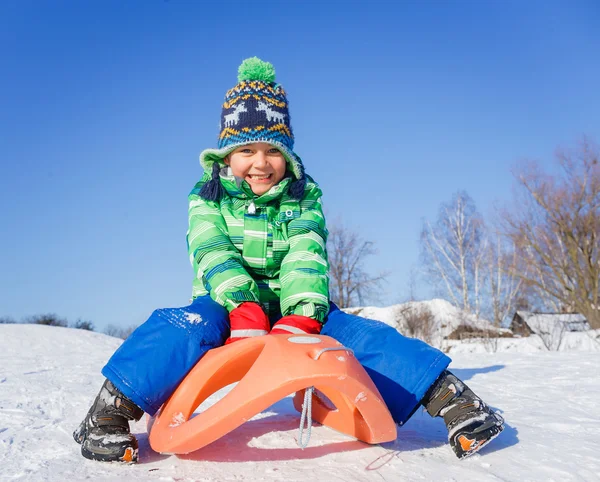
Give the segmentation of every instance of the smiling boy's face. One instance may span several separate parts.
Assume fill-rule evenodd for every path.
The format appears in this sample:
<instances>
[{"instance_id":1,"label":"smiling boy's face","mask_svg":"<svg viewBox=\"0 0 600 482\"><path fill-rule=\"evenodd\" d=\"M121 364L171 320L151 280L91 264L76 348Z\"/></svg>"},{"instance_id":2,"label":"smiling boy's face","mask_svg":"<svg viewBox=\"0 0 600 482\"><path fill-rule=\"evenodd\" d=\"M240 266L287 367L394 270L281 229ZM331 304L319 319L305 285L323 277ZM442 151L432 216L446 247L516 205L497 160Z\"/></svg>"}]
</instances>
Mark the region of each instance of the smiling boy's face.
<instances>
[{"instance_id":1,"label":"smiling boy's face","mask_svg":"<svg viewBox=\"0 0 600 482\"><path fill-rule=\"evenodd\" d=\"M231 169L234 176L242 178L248 183L251 188L253 193L259 196L265 193L272 187L279 183L283 178L285 174L287 165L284 156L278 149L267 143L260 143L247 144L236 149L227 156L224 161Z\"/></svg>"}]
</instances>

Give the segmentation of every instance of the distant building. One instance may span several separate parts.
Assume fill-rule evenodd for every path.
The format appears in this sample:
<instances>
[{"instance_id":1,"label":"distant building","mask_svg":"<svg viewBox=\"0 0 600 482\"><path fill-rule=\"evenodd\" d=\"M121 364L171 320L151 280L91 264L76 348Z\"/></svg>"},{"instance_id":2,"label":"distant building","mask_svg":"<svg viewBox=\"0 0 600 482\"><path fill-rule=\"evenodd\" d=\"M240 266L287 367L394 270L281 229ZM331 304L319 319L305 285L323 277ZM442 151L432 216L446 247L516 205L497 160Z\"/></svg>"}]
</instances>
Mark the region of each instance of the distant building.
<instances>
[{"instance_id":1,"label":"distant building","mask_svg":"<svg viewBox=\"0 0 600 482\"><path fill-rule=\"evenodd\" d=\"M488 327L483 328L465 324L461 324L443 339L452 340L463 340L485 338L509 338L513 337L513 333L509 329L493 327L490 323Z\"/></svg>"},{"instance_id":2,"label":"distant building","mask_svg":"<svg viewBox=\"0 0 600 482\"><path fill-rule=\"evenodd\" d=\"M578 332L590 330L589 324L584 316L580 314L541 313L521 311L516 311L509 328L515 335L519 335L524 337L536 334L548 333L552 332L558 327L568 332Z\"/></svg>"}]
</instances>

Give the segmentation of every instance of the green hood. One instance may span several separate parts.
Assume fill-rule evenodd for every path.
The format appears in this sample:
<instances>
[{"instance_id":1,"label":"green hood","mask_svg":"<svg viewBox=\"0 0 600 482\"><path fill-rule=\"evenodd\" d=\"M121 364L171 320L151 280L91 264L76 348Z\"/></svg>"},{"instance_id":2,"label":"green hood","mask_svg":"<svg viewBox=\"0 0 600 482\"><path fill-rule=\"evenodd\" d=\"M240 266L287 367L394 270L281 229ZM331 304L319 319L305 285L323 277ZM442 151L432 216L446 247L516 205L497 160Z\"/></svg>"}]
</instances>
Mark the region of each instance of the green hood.
<instances>
[{"instance_id":1,"label":"green hood","mask_svg":"<svg viewBox=\"0 0 600 482\"><path fill-rule=\"evenodd\" d=\"M233 151L241 146L259 142L266 142L281 151L285 158L290 172L294 175L297 180L302 177L303 169L302 161L299 156L282 144L275 142L269 142L261 140L254 140L251 142L247 142L228 146L222 149L212 148L206 149L200 153L200 164L204 171L208 173L212 172L212 165L216 162L223 167L227 167L224 161L225 157Z\"/></svg>"}]
</instances>

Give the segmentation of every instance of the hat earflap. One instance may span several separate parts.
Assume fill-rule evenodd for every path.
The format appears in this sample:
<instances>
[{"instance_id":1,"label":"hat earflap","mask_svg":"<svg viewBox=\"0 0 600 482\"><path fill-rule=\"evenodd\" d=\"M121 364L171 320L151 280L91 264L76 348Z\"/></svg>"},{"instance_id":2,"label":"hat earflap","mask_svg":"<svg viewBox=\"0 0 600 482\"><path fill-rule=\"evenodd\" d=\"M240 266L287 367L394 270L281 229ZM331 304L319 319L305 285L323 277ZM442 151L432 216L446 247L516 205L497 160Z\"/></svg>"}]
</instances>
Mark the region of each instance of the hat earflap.
<instances>
[{"instance_id":1,"label":"hat earflap","mask_svg":"<svg viewBox=\"0 0 600 482\"><path fill-rule=\"evenodd\" d=\"M291 183L288 191L291 197L299 201L304 197L304 193L306 184L306 178L304 170L302 163L298 163L298 167L300 170L300 177L296 180Z\"/></svg>"},{"instance_id":2,"label":"hat earflap","mask_svg":"<svg viewBox=\"0 0 600 482\"><path fill-rule=\"evenodd\" d=\"M212 168L212 175L211 180L205 183L202 187L199 194L203 199L210 201L219 201L223 197L224 193L224 189L220 181L219 173L221 168L218 162L214 162Z\"/></svg>"}]
</instances>

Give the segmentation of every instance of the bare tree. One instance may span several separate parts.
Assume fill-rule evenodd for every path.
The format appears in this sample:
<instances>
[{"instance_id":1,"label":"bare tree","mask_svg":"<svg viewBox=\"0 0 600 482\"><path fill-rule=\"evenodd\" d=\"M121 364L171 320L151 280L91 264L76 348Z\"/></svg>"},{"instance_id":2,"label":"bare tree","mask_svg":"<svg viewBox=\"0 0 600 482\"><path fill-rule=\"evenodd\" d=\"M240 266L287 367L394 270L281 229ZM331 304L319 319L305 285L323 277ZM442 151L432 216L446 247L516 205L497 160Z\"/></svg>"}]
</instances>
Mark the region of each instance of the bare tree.
<instances>
[{"instance_id":1,"label":"bare tree","mask_svg":"<svg viewBox=\"0 0 600 482\"><path fill-rule=\"evenodd\" d=\"M435 225L425 222L421 234L421 248L423 260L428 273L433 280L442 282L445 287L450 302L468 312L479 311L481 294L480 289L483 277L481 269L485 245L484 238L484 226L483 219L477 211L474 202L466 192L462 191L455 194L450 202L441 205L437 221Z\"/></svg>"},{"instance_id":2,"label":"bare tree","mask_svg":"<svg viewBox=\"0 0 600 482\"><path fill-rule=\"evenodd\" d=\"M50 314L35 315L27 318L24 323L38 324L42 325L64 327L68 327L68 322L66 319L58 317L56 314Z\"/></svg>"},{"instance_id":3,"label":"bare tree","mask_svg":"<svg viewBox=\"0 0 600 482\"><path fill-rule=\"evenodd\" d=\"M426 305L422 306L417 306L411 303L405 306L404 306L399 314L403 322L403 334L407 336L420 339L431 345L433 344L436 325L435 322L435 318L431 310Z\"/></svg>"},{"instance_id":4,"label":"bare tree","mask_svg":"<svg viewBox=\"0 0 600 482\"><path fill-rule=\"evenodd\" d=\"M109 336L123 339L127 339L133 332L138 326L133 325L126 327L118 327L111 324L104 329L104 333Z\"/></svg>"},{"instance_id":5,"label":"bare tree","mask_svg":"<svg viewBox=\"0 0 600 482\"><path fill-rule=\"evenodd\" d=\"M487 352L492 353L496 353L498 350L500 342L500 338L497 333L494 333L488 330L483 333L483 334L481 339L485 348Z\"/></svg>"},{"instance_id":6,"label":"bare tree","mask_svg":"<svg viewBox=\"0 0 600 482\"><path fill-rule=\"evenodd\" d=\"M417 288L419 283L419 269L414 266L409 269L408 290L408 301L415 301L416 299Z\"/></svg>"},{"instance_id":7,"label":"bare tree","mask_svg":"<svg viewBox=\"0 0 600 482\"><path fill-rule=\"evenodd\" d=\"M473 297L474 305L472 311L479 319L482 309L482 294L483 283L488 272L485 270L486 256L489 251L489 245L487 237L485 235L485 230L483 227L481 235L480 241L473 251L472 262L472 275Z\"/></svg>"},{"instance_id":8,"label":"bare tree","mask_svg":"<svg viewBox=\"0 0 600 482\"><path fill-rule=\"evenodd\" d=\"M576 152L558 152L557 157L561 170L559 176L554 177L541 171L535 164L530 164L516 174L518 191L522 196L515 212L504 212L503 217L506 234L516 247L521 264L514 271L523 281L547 296L548 300L556 302L556 308L568 311L576 311L584 315L593 329L600 328L600 169L598 148L585 139ZM529 270L519 269L528 266Z\"/></svg>"},{"instance_id":9,"label":"bare tree","mask_svg":"<svg viewBox=\"0 0 600 482\"><path fill-rule=\"evenodd\" d=\"M516 307L518 294L522 284L522 279L516 276L517 260L517 255L514 247L507 244L497 229L494 234L494 238L489 242L487 252L486 267L489 272L488 274L491 311L493 324L498 327L501 326L502 322L510 316ZM525 265L521 269L528 269Z\"/></svg>"},{"instance_id":10,"label":"bare tree","mask_svg":"<svg viewBox=\"0 0 600 482\"><path fill-rule=\"evenodd\" d=\"M559 351L565 336L566 330L566 324L560 321L555 321L550 324L546 324L538 330L537 334L548 351Z\"/></svg>"},{"instance_id":11,"label":"bare tree","mask_svg":"<svg viewBox=\"0 0 600 482\"><path fill-rule=\"evenodd\" d=\"M86 320L78 319L72 326L73 326L73 328L85 330L90 331L95 331L95 327L93 322Z\"/></svg>"},{"instance_id":12,"label":"bare tree","mask_svg":"<svg viewBox=\"0 0 600 482\"><path fill-rule=\"evenodd\" d=\"M374 276L370 274L365 267L366 258L377 253L373 242L364 239L356 232L349 229L340 222L335 222L329 226L329 234L327 244L328 258L330 266L330 298L341 308L351 307L357 303L362 305L365 300L376 298L378 289L380 290L389 273L385 272Z\"/></svg>"}]
</instances>

